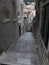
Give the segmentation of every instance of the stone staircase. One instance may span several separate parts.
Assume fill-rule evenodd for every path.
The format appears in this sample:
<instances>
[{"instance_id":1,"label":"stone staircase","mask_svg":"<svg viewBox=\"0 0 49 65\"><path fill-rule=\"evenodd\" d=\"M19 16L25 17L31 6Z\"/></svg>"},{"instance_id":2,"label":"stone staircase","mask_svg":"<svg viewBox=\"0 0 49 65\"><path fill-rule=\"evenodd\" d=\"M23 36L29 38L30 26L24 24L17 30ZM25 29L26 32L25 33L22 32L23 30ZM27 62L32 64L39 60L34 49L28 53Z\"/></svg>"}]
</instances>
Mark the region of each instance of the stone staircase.
<instances>
[{"instance_id":1,"label":"stone staircase","mask_svg":"<svg viewBox=\"0 0 49 65\"><path fill-rule=\"evenodd\" d=\"M38 53L37 54L38 49L36 41L32 33L30 32L25 33L23 36L22 35L18 41L11 45L9 49L0 56L0 65L40 65L40 61Z\"/></svg>"},{"instance_id":2,"label":"stone staircase","mask_svg":"<svg viewBox=\"0 0 49 65\"><path fill-rule=\"evenodd\" d=\"M1 61L0 62L1 65L39 65L39 59L37 54L33 53L24 53L20 52L22 53L18 52L17 53L15 52L6 52L8 53L3 53L1 57L0 58Z\"/></svg>"}]
</instances>

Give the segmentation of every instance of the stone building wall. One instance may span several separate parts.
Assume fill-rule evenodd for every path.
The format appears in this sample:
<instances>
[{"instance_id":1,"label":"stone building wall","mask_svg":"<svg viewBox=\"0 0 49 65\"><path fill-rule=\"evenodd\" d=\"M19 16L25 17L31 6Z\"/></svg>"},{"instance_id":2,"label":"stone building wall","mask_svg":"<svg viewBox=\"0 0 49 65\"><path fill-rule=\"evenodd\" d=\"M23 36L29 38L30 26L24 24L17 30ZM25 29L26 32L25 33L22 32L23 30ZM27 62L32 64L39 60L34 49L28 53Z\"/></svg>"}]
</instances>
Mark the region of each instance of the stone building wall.
<instances>
[{"instance_id":1,"label":"stone building wall","mask_svg":"<svg viewBox=\"0 0 49 65\"><path fill-rule=\"evenodd\" d=\"M19 38L19 31L17 19L15 19L17 15L16 14L16 10L14 13L13 5L12 4L12 0L0 0L0 51L3 51L7 49L8 47L9 49L9 46L13 43L15 43L13 42ZM8 9L9 11L9 17L6 18L6 15L3 15L6 13L3 14L2 12L4 7ZM4 11L6 11L5 9ZM4 16L5 16L5 17L4 18Z\"/></svg>"},{"instance_id":2,"label":"stone building wall","mask_svg":"<svg viewBox=\"0 0 49 65\"><path fill-rule=\"evenodd\" d=\"M48 3L49 5L49 1L47 0L45 1L47 2L40 2L40 18L39 22L40 20L39 24L40 28L39 26L40 37L41 35L41 27L42 17L43 7L47 5ZM48 46L49 48L49 40L48 42ZM48 52L48 48L47 49ZM48 15L47 16L48 18Z\"/></svg>"},{"instance_id":3,"label":"stone building wall","mask_svg":"<svg viewBox=\"0 0 49 65\"><path fill-rule=\"evenodd\" d=\"M39 59L41 64L41 65L49 65L49 61L48 61L48 55L47 55L48 53L42 38L42 36L41 36L41 22L42 22L42 12L43 12L43 6L46 5L48 3L48 0L44 2L42 2L40 1L40 5L39 6L40 6L40 8L38 6L36 6L37 10L36 12L38 12L38 15L37 15L37 21L36 22L38 21L39 22L38 27L36 27L36 37L38 41L37 41L37 44L38 44L38 53L39 53L39 57L41 58ZM36 4L38 4L39 1L38 0ZM39 15L39 18L38 18L38 15ZM38 11L39 11L39 12Z\"/></svg>"}]
</instances>

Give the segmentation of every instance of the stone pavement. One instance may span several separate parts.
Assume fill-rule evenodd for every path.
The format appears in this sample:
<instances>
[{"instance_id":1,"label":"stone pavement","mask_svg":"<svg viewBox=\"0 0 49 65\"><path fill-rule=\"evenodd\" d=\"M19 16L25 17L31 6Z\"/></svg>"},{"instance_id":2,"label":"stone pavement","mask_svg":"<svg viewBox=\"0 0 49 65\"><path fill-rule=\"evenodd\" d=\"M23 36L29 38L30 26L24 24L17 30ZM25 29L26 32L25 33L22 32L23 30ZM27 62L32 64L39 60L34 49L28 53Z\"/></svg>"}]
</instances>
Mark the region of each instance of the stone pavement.
<instances>
[{"instance_id":1,"label":"stone pavement","mask_svg":"<svg viewBox=\"0 0 49 65\"><path fill-rule=\"evenodd\" d=\"M27 32L22 36L20 37L18 41L12 44L9 49L0 56L0 64L13 65L40 65L38 55L36 49L36 41L32 33L31 32Z\"/></svg>"}]
</instances>

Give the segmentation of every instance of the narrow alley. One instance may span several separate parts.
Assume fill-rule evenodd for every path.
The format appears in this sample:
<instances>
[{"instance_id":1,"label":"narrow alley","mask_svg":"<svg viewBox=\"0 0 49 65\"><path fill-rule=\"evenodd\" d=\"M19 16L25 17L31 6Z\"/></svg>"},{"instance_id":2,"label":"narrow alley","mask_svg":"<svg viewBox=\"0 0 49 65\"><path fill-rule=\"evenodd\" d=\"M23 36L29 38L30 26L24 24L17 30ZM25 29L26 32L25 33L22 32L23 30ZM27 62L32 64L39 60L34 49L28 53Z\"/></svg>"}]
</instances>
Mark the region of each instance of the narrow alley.
<instances>
[{"instance_id":1,"label":"narrow alley","mask_svg":"<svg viewBox=\"0 0 49 65\"><path fill-rule=\"evenodd\" d=\"M49 0L0 0L0 65L49 65Z\"/></svg>"},{"instance_id":2,"label":"narrow alley","mask_svg":"<svg viewBox=\"0 0 49 65\"><path fill-rule=\"evenodd\" d=\"M33 33L29 32L25 32L27 33L24 33L24 35L20 37L18 41L17 42L15 41L16 42L12 44L8 50L4 53L3 54L1 58L2 58L1 63L0 61L1 65L3 64L10 65L40 65L39 62L38 53L37 55L36 46L37 46L35 40L34 35L33 37Z\"/></svg>"}]
</instances>

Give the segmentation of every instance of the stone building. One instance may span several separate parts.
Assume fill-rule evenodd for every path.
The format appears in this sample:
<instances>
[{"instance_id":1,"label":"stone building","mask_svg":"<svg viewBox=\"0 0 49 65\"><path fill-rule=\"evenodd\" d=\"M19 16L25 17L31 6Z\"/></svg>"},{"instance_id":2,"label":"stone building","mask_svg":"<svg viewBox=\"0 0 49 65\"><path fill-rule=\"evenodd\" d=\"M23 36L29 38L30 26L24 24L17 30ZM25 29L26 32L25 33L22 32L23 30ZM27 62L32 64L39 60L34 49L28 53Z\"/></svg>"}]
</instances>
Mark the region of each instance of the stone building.
<instances>
[{"instance_id":1,"label":"stone building","mask_svg":"<svg viewBox=\"0 0 49 65\"><path fill-rule=\"evenodd\" d=\"M48 65L49 59L48 61L49 57L48 59L49 55L49 0L43 0L39 1L41 0L36 0L36 39L39 41L36 43L40 43L38 44L39 50L38 48L39 52L39 55L41 59L39 60L43 60L39 62L41 62L41 65Z\"/></svg>"},{"instance_id":2,"label":"stone building","mask_svg":"<svg viewBox=\"0 0 49 65\"><path fill-rule=\"evenodd\" d=\"M0 52L1 52L7 49L8 47L9 49L9 47L13 42L19 38L19 29L17 19L17 9L16 0L0 0Z\"/></svg>"},{"instance_id":3,"label":"stone building","mask_svg":"<svg viewBox=\"0 0 49 65\"><path fill-rule=\"evenodd\" d=\"M17 7L17 11L18 19L19 29L19 33L20 37L24 32L23 30L24 28L23 17L23 0L17 0L16 3Z\"/></svg>"}]
</instances>

